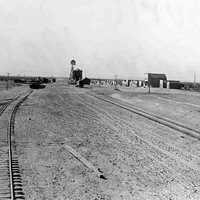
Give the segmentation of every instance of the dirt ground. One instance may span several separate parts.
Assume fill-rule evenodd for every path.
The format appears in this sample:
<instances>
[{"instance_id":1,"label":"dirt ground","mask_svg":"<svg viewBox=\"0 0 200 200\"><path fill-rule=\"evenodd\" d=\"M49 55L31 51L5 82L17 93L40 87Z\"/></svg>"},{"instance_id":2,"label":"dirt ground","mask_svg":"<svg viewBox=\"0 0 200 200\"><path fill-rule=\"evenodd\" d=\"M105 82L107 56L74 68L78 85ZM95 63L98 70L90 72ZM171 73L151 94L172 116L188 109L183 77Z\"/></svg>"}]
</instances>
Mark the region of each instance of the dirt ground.
<instances>
[{"instance_id":1,"label":"dirt ground","mask_svg":"<svg viewBox=\"0 0 200 200\"><path fill-rule=\"evenodd\" d=\"M147 89L129 89L121 88L119 92L112 89L98 88L82 89L69 86L63 82L48 85L44 90L35 90L27 100L21 106L16 116L15 131L15 138L26 198L32 200L46 199L67 200L189 200L200 200L200 141L117 107L101 101L89 95L91 91L100 94L108 95L139 106L144 109L189 125L195 128L199 128L198 120L200 119L200 107L199 93L188 92L175 90L153 90L151 95L147 95ZM102 173L106 179L102 179L88 166L92 166ZM79 159L70 151L68 147L78 154L83 160ZM90 164L84 163L84 159ZM181 101L186 104L177 103Z\"/></svg>"},{"instance_id":2,"label":"dirt ground","mask_svg":"<svg viewBox=\"0 0 200 200\"><path fill-rule=\"evenodd\" d=\"M9 88L7 91L4 87L3 90L1 87L0 90L0 102L2 102L8 99L11 99L17 97L19 95L25 94L29 89L29 87L25 85L23 86Z\"/></svg>"},{"instance_id":3,"label":"dirt ground","mask_svg":"<svg viewBox=\"0 0 200 200\"><path fill-rule=\"evenodd\" d=\"M200 113L200 93L181 90L170 90L168 89L162 90L154 88L151 94L148 94L147 89L141 88L138 92L136 87L135 91L122 90L117 93L113 93L111 96L114 98L116 98L132 104L139 107L143 108L145 111L149 111L153 113L157 114L163 117L166 117L175 121L178 121L188 126L191 126L195 128L200 129L199 119Z\"/></svg>"}]
</instances>

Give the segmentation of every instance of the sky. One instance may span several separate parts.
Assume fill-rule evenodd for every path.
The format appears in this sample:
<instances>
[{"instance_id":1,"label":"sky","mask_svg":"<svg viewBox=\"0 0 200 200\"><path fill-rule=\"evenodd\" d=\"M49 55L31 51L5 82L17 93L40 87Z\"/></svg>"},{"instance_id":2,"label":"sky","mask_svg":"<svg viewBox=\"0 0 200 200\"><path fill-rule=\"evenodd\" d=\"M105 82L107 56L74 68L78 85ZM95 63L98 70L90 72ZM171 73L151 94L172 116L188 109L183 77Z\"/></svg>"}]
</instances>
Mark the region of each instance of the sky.
<instances>
[{"instance_id":1,"label":"sky","mask_svg":"<svg viewBox=\"0 0 200 200\"><path fill-rule=\"evenodd\" d=\"M82 68L87 77L106 78L113 78L116 76L120 78L139 78L143 79L146 73L166 73L169 79L190 81L194 81L194 72L196 75L196 81L200 81L200 4L199 0L13 0L0 0L0 74L4 75L9 72L11 75L58 76L68 76L70 69L70 60L74 58L77 62L77 67Z\"/></svg>"}]
</instances>

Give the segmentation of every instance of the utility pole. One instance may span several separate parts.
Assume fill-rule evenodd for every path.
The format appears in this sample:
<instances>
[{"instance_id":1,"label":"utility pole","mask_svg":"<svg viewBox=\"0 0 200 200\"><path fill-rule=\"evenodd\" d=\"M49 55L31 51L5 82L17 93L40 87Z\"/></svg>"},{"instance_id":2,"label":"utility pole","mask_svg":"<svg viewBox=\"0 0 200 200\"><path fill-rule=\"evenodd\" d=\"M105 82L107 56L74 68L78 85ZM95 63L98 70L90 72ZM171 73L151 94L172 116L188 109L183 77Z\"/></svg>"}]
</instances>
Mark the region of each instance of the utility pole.
<instances>
[{"instance_id":1,"label":"utility pole","mask_svg":"<svg viewBox=\"0 0 200 200\"><path fill-rule=\"evenodd\" d=\"M150 82L148 81L149 93L150 95Z\"/></svg>"},{"instance_id":2,"label":"utility pole","mask_svg":"<svg viewBox=\"0 0 200 200\"><path fill-rule=\"evenodd\" d=\"M196 72L194 72L194 89L196 85Z\"/></svg>"},{"instance_id":3,"label":"utility pole","mask_svg":"<svg viewBox=\"0 0 200 200\"><path fill-rule=\"evenodd\" d=\"M7 81L6 88L8 91L9 85L9 77L10 73L7 73Z\"/></svg>"},{"instance_id":4,"label":"utility pole","mask_svg":"<svg viewBox=\"0 0 200 200\"><path fill-rule=\"evenodd\" d=\"M113 89L117 90L117 76L116 74L114 78L115 78L114 85L115 83L115 88Z\"/></svg>"},{"instance_id":5,"label":"utility pole","mask_svg":"<svg viewBox=\"0 0 200 200\"><path fill-rule=\"evenodd\" d=\"M146 75L147 74L148 78L147 76L148 85L148 89L149 89L148 91L149 95L151 91L150 90L150 85L151 87L150 81L150 77L149 73L145 73L143 74Z\"/></svg>"},{"instance_id":6,"label":"utility pole","mask_svg":"<svg viewBox=\"0 0 200 200\"><path fill-rule=\"evenodd\" d=\"M196 82L196 72L194 72L194 85Z\"/></svg>"},{"instance_id":7,"label":"utility pole","mask_svg":"<svg viewBox=\"0 0 200 200\"><path fill-rule=\"evenodd\" d=\"M86 68L84 71L85 77L86 79Z\"/></svg>"}]
</instances>

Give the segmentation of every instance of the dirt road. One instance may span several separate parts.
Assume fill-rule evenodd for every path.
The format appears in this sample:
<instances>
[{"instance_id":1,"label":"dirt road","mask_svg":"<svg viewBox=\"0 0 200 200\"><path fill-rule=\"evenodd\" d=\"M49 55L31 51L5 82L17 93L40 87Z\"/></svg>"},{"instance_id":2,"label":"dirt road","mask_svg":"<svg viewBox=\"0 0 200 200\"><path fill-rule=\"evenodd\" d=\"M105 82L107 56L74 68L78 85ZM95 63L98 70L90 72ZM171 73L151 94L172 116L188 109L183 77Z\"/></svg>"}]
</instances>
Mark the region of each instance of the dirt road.
<instances>
[{"instance_id":1,"label":"dirt road","mask_svg":"<svg viewBox=\"0 0 200 200\"><path fill-rule=\"evenodd\" d=\"M15 133L16 135L16 144L19 157L19 161L22 171L24 190L27 199L35 199L98 200L108 199L119 200L196 200L200 199L200 141L190 137L127 111L105 102L103 102L87 94L90 89L82 89L69 87L65 84L61 84L49 85L46 89L35 91L30 97L21 107L16 117ZM100 177L98 172L103 175L105 179Z\"/></svg>"}]
</instances>

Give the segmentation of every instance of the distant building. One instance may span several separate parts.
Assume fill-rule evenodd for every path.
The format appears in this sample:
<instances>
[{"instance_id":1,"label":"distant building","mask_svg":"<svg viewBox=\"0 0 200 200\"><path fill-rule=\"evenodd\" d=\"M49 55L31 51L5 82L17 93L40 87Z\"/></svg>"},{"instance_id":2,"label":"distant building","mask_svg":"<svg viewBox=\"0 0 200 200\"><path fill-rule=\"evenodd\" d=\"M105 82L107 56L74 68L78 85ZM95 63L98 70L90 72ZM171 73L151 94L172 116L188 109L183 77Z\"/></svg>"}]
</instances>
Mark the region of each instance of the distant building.
<instances>
[{"instance_id":1,"label":"distant building","mask_svg":"<svg viewBox=\"0 0 200 200\"><path fill-rule=\"evenodd\" d=\"M77 68L78 69L73 70L72 74L73 72L73 80L76 82L80 80L82 80L82 70L81 70Z\"/></svg>"},{"instance_id":2,"label":"distant building","mask_svg":"<svg viewBox=\"0 0 200 200\"><path fill-rule=\"evenodd\" d=\"M184 88L184 84L179 81L173 80L168 80L168 88L171 89L180 89Z\"/></svg>"},{"instance_id":3,"label":"distant building","mask_svg":"<svg viewBox=\"0 0 200 200\"><path fill-rule=\"evenodd\" d=\"M79 87L81 87L81 88L85 86L83 85L90 85L91 81L89 78L85 77L85 78L79 81Z\"/></svg>"},{"instance_id":4,"label":"distant building","mask_svg":"<svg viewBox=\"0 0 200 200\"><path fill-rule=\"evenodd\" d=\"M148 73L148 82L150 83L151 87L155 87L157 88L161 87L163 88L167 88L167 76L164 74Z\"/></svg>"}]
</instances>

